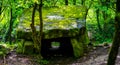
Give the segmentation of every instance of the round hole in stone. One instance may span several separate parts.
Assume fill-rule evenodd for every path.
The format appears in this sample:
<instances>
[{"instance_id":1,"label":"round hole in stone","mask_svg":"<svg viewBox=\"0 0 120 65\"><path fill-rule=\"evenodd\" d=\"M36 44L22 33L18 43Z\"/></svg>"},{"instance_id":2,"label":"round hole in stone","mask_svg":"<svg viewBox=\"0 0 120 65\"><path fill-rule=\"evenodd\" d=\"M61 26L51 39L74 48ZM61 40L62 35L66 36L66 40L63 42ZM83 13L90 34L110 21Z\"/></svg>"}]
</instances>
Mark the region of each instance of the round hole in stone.
<instances>
[{"instance_id":1,"label":"round hole in stone","mask_svg":"<svg viewBox=\"0 0 120 65\"><path fill-rule=\"evenodd\" d=\"M60 42L53 41L52 43L51 41L51 47L54 48L59 48L60 46Z\"/></svg>"}]
</instances>

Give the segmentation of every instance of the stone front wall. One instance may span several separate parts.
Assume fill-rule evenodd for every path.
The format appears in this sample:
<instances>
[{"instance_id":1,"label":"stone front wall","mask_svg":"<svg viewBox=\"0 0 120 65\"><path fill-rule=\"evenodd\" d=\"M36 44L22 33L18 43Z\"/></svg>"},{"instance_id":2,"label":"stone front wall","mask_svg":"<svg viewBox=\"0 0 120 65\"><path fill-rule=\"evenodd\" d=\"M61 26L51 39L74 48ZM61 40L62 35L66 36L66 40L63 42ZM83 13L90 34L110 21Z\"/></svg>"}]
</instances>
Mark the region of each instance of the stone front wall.
<instances>
[{"instance_id":1,"label":"stone front wall","mask_svg":"<svg viewBox=\"0 0 120 65\"><path fill-rule=\"evenodd\" d=\"M89 42L88 36L86 30L86 28L84 27L79 28L81 29L76 28L67 30L63 29L55 29L44 31L43 40L48 40L46 41L54 39L53 42L54 41L56 41L55 38L56 39L64 40L61 38L65 38L63 39L67 38L71 39L69 40L70 42L69 43L73 46L70 48L72 48L71 52L73 49L73 54L76 58L77 57L83 56L84 52L88 51L87 50L87 45ZM32 33L27 31L28 32L22 31L18 31L17 37L18 39L31 40L32 42L31 34L32 36ZM68 45L64 45L68 43L68 42L63 42L64 44L63 44L62 45L62 41L58 41L59 42L61 42L61 45L65 48L59 48L63 50L60 51L63 51L64 54L64 49L68 49L66 48L70 45L66 46ZM48 43L42 43L42 44L46 44L47 46ZM51 40L51 42L48 42L51 43L52 42ZM48 46L44 47L47 48L47 47ZM64 41L66 41L65 39Z\"/></svg>"}]
</instances>

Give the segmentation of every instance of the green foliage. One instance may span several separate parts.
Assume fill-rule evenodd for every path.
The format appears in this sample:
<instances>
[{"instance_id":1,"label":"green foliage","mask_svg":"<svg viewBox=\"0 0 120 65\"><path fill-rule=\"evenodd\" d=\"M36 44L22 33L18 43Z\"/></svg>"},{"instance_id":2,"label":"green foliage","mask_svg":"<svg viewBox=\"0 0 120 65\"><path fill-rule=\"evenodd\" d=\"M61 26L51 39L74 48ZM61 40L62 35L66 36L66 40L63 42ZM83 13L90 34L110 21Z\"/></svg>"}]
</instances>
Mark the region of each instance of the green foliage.
<instances>
[{"instance_id":1,"label":"green foliage","mask_svg":"<svg viewBox=\"0 0 120 65\"><path fill-rule=\"evenodd\" d=\"M17 46L17 50L16 48L17 53L30 55L31 54L35 54L34 51L38 52L36 48L36 51L33 45L33 42L24 40L22 40L17 42L16 41Z\"/></svg>"},{"instance_id":2,"label":"green foliage","mask_svg":"<svg viewBox=\"0 0 120 65\"><path fill-rule=\"evenodd\" d=\"M50 61L44 60L39 59L39 60L36 61L41 65L47 65L49 62Z\"/></svg>"},{"instance_id":3,"label":"green foliage","mask_svg":"<svg viewBox=\"0 0 120 65\"><path fill-rule=\"evenodd\" d=\"M25 48L23 45L23 40L19 42L17 42L17 47L16 51L17 53L21 53L24 54Z\"/></svg>"},{"instance_id":4,"label":"green foliage","mask_svg":"<svg viewBox=\"0 0 120 65\"><path fill-rule=\"evenodd\" d=\"M65 6L65 0L44 0L43 2L45 7L56 6ZM76 5L81 5L81 0L79 1L80 0L76 0ZM73 0L68 0L68 4L71 5L73 5ZM87 0L86 3L86 4L90 4L88 3L92 0Z\"/></svg>"},{"instance_id":5,"label":"green foliage","mask_svg":"<svg viewBox=\"0 0 120 65\"><path fill-rule=\"evenodd\" d=\"M88 21L87 25L88 31L90 31L92 34L93 41L95 41L101 43L106 42L110 42L108 43L112 42L113 37L114 33L114 29L115 31L114 27L114 23L112 22L115 22L111 20L111 21L106 24L106 29L104 30L101 31L103 32L100 32L97 26L97 23L89 23ZM102 25L105 23L101 24Z\"/></svg>"},{"instance_id":6,"label":"green foliage","mask_svg":"<svg viewBox=\"0 0 120 65\"><path fill-rule=\"evenodd\" d=\"M5 42L0 42L0 56L4 56L16 47L16 45L14 44L10 45L8 42L4 43Z\"/></svg>"},{"instance_id":7,"label":"green foliage","mask_svg":"<svg viewBox=\"0 0 120 65\"><path fill-rule=\"evenodd\" d=\"M110 4L104 4L104 2L96 0L97 1L93 2L92 7L89 11L88 13L87 22L87 27L88 31L92 32L93 35L92 36L95 42L96 41L102 43L106 41L110 41L111 40L112 41L114 30L114 23L115 13L114 9L109 8L113 5L112 1L108 2ZM96 15L95 11L96 13L96 9L97 11L99 8L99 18L98 16L99 20L102 30L101 31L99 30L97 20Z\"/></svg>"},{"instance_id":8,"label":"green foliage","mask_svg":"<svg viewBox=\"0 0 120 65\"><path fill-rule=\"evenodd\" d=\"M59 47L60 46L60 42L52 42L52 45L50 46L58 46Z\"/></svg>"},{"instance_id":9,"label":"green foliage","mask_svg":"<svg viewBox=\"0 0 120 65\"><path fill-rule=\"evenodd\" d=\"M13 0L10 1L7 1L7 0L2 1L2 7L3 9L2 9L3 11L2 11L2 14L0 15L0 20L1 20L0 24L1 24L0 30L1 31L0 34L2 36L3 39L6 36L7 33L9 28L9 22L10 22L11 15L12 15L12 23L14 24L12 25L14 30L18 24L19 20L18 20L18 16L20 16L22 14L23 11L22 10L23 10L23 6L22 7L20 3L21 1L13 1ZM16 31L15 30L12 32L12 36L15 36ZM9 13L12 11L12 14ZM11 10L11 9L13 9Z\"/></svg>"},{"instance_id":10,"label":"green foliage","mask_svg":"<svg viewBox=\"0 0 120 65\"><path fill-rule=\"evenodd\" d=\"M6 55L7 51L7 49L2 45L0 45L0 56L2 56Z\"/></svg>"},{"instance_id":11,"label":"green foliage","mask_svg":"<svg viewBox=\"0 0 120 65\"><path fill-rule=\"evenodd\" d=\"M86 11L86 7L84 6L69 6L65 7L62 7L63 9L61 13L62 15L68 18L76 18L83 19L85 16ZM74 11L74 12L73 13L73 11Z\"/></svg>"}]
</instances>

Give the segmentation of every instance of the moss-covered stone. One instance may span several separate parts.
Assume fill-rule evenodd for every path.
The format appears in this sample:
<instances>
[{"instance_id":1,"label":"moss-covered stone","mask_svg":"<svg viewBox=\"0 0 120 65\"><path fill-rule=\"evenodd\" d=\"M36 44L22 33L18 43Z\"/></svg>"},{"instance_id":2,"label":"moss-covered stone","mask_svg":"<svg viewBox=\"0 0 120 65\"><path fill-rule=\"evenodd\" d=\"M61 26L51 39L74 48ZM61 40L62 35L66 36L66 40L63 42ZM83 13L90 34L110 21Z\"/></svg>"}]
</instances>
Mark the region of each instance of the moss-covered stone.
<instances>
[{"instance_id":1,"label":"moss-covered stone","mask_svg":"<svg viewBox=\"0 0 120 65\"><path fill-rule=\"evenodd\" d=\"M71 38L71 42L73 47L74 56L77 57L83 56L84 53L82 52L84 52L82 43L77 40L78 39L73 38L72 40Z\"/></svg>"},{"instance_id":2,"label":"moss-covered stone","mask_svg":"<svg viewBox=\"0 0 120 65\"><path fill-rule=\"evenodd\" d=\"M73 46L74 56L77 57L83 56L84 53L88 51L87 44L89 43L89 39L86 31L86 28L81 28L79 31L79 35L75 37L71 38L71 42Z\"/></svg>"},{"instance_id":3,"label":"moss-covered stone","mask_svg":"<svg viewBox=\"0 0 120 65\"><path fill-rule=\"evenodd\" d=\"M67 37L68 38L69 36L70 40L70 41L72 45L73 49L73 53L75 57L78 57L83 56L84 53L87 52L88 48L87 50L87 45L89 42L89 40L86 29L87 28L83 27L79 29L78 28L66 30L64 29L55 29L44 31L43 39L49 39L62 38L66 38ZM23 32L19 31L21 32L18 31L18 36L19 34L18 38L22 38L26 40L31 40L32 42L32 38L31 37L32 33L30 32ZM33 47L31 42L30 45L27 41L25 44L25 52L30 53L28 52L33 52Z\"/></svg>"},{"instance_id":4,"label":"moss-covered stone","mask_svg":"<svg viewBox=\"0 0 120 65\"><path fill-rule=\"evenodd\" d=\"M29 41L26 41L24 44L24 53L27 54L33 54L34 52L34 47L33 42Z\"/></svg>"},{"instance_id":5,"label":"moss-covered stone","mask_svg":"<svg viewBox=\"0 0 120 65\"><path fill-rule=\"evenodd\" d=\"M84 28L85 24L85 22L80 20L84 20L85 16L86 8L83 6L76 6L72 7L70 6L66 7L67 6L58 8L53 9L55 8L51 8L45 9L43 7L44 12L43 10L43 16L44 14L43 19L44 23L43 24L43 40L46 39L54 39L69 38L70 40L70 44L72 44L73 49L73 53L75 57L79 57L82 56L87 49L87 45L89 42L89 40L87 34L85 26ZM31 24L29 23L31 22L27 21L32 19L28 16L28 12L27 14L23 14L23 16L21 18L22 20L19 26L19 28L20 28L22 29L18 29L18 31L17 38L20 39L31 40L32 42L32 36L30 35L32 35L31 31L28 26ZM38 20L39 22L38 12L36 12L35 20L35 22L36 20L35 25L37 32L39 32L39 24ZM72 12L70 11L75 9L76 9L77 9L76 11ZM78 28L78 21L80 25L79 26ZM28 9L29 14L31 11L31 10L29 11ZM84 24L82 24L83 22ZM47 44L46 42L45 44Z\"/></svg>"}]
</instances>

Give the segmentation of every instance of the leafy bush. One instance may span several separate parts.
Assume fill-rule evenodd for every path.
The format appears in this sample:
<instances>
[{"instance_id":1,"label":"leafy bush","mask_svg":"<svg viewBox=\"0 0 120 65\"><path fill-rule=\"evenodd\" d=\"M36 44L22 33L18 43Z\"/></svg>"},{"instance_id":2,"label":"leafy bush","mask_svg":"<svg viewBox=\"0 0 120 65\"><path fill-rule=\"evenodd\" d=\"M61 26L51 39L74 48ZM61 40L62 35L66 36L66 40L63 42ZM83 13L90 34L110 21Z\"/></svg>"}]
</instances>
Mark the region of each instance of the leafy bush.
<instances>
[{"instance_id":1,"label":"leafy bush","mask_svg":"<svg viewBox=\"0 0 120 65\"><path fill-rule=\"evenodd\" d=\"M24 47L22 43L23 41L24 40L17 42L17 48L16 52L19 53L24 53L25 48Z\"/></svg>"},{"instance_id":2,"label":"leafy bush","mask_svg":"<svg viewBox=\"0 0 120 65\"><path fill-rule=\"evenodd\" d=\"M38 63L40 63L40 65L46 65L50 62L49 61L45 60L37 60Z\"/></svg>"},{"instance_id":3,"label":"leafy bush","mask_svg":"<svg viewBox=\"0 0 120 65\"><path fill-rule=\"evenodd\" d=\"M92 34L92 39L97 42L101 43L106 42L112 42L112 40L114 33L114 23L111 23L111 21L109 22L108 22L105 29L103 28L102 27L102 32L100 32L97 26L97 23L89 23L88 21L87 26L88 32L89 30ZM103 25L102 23L101 25ZM112 22L113 22L114 21L112 21Z\"/></svg>"}]
</instances>

